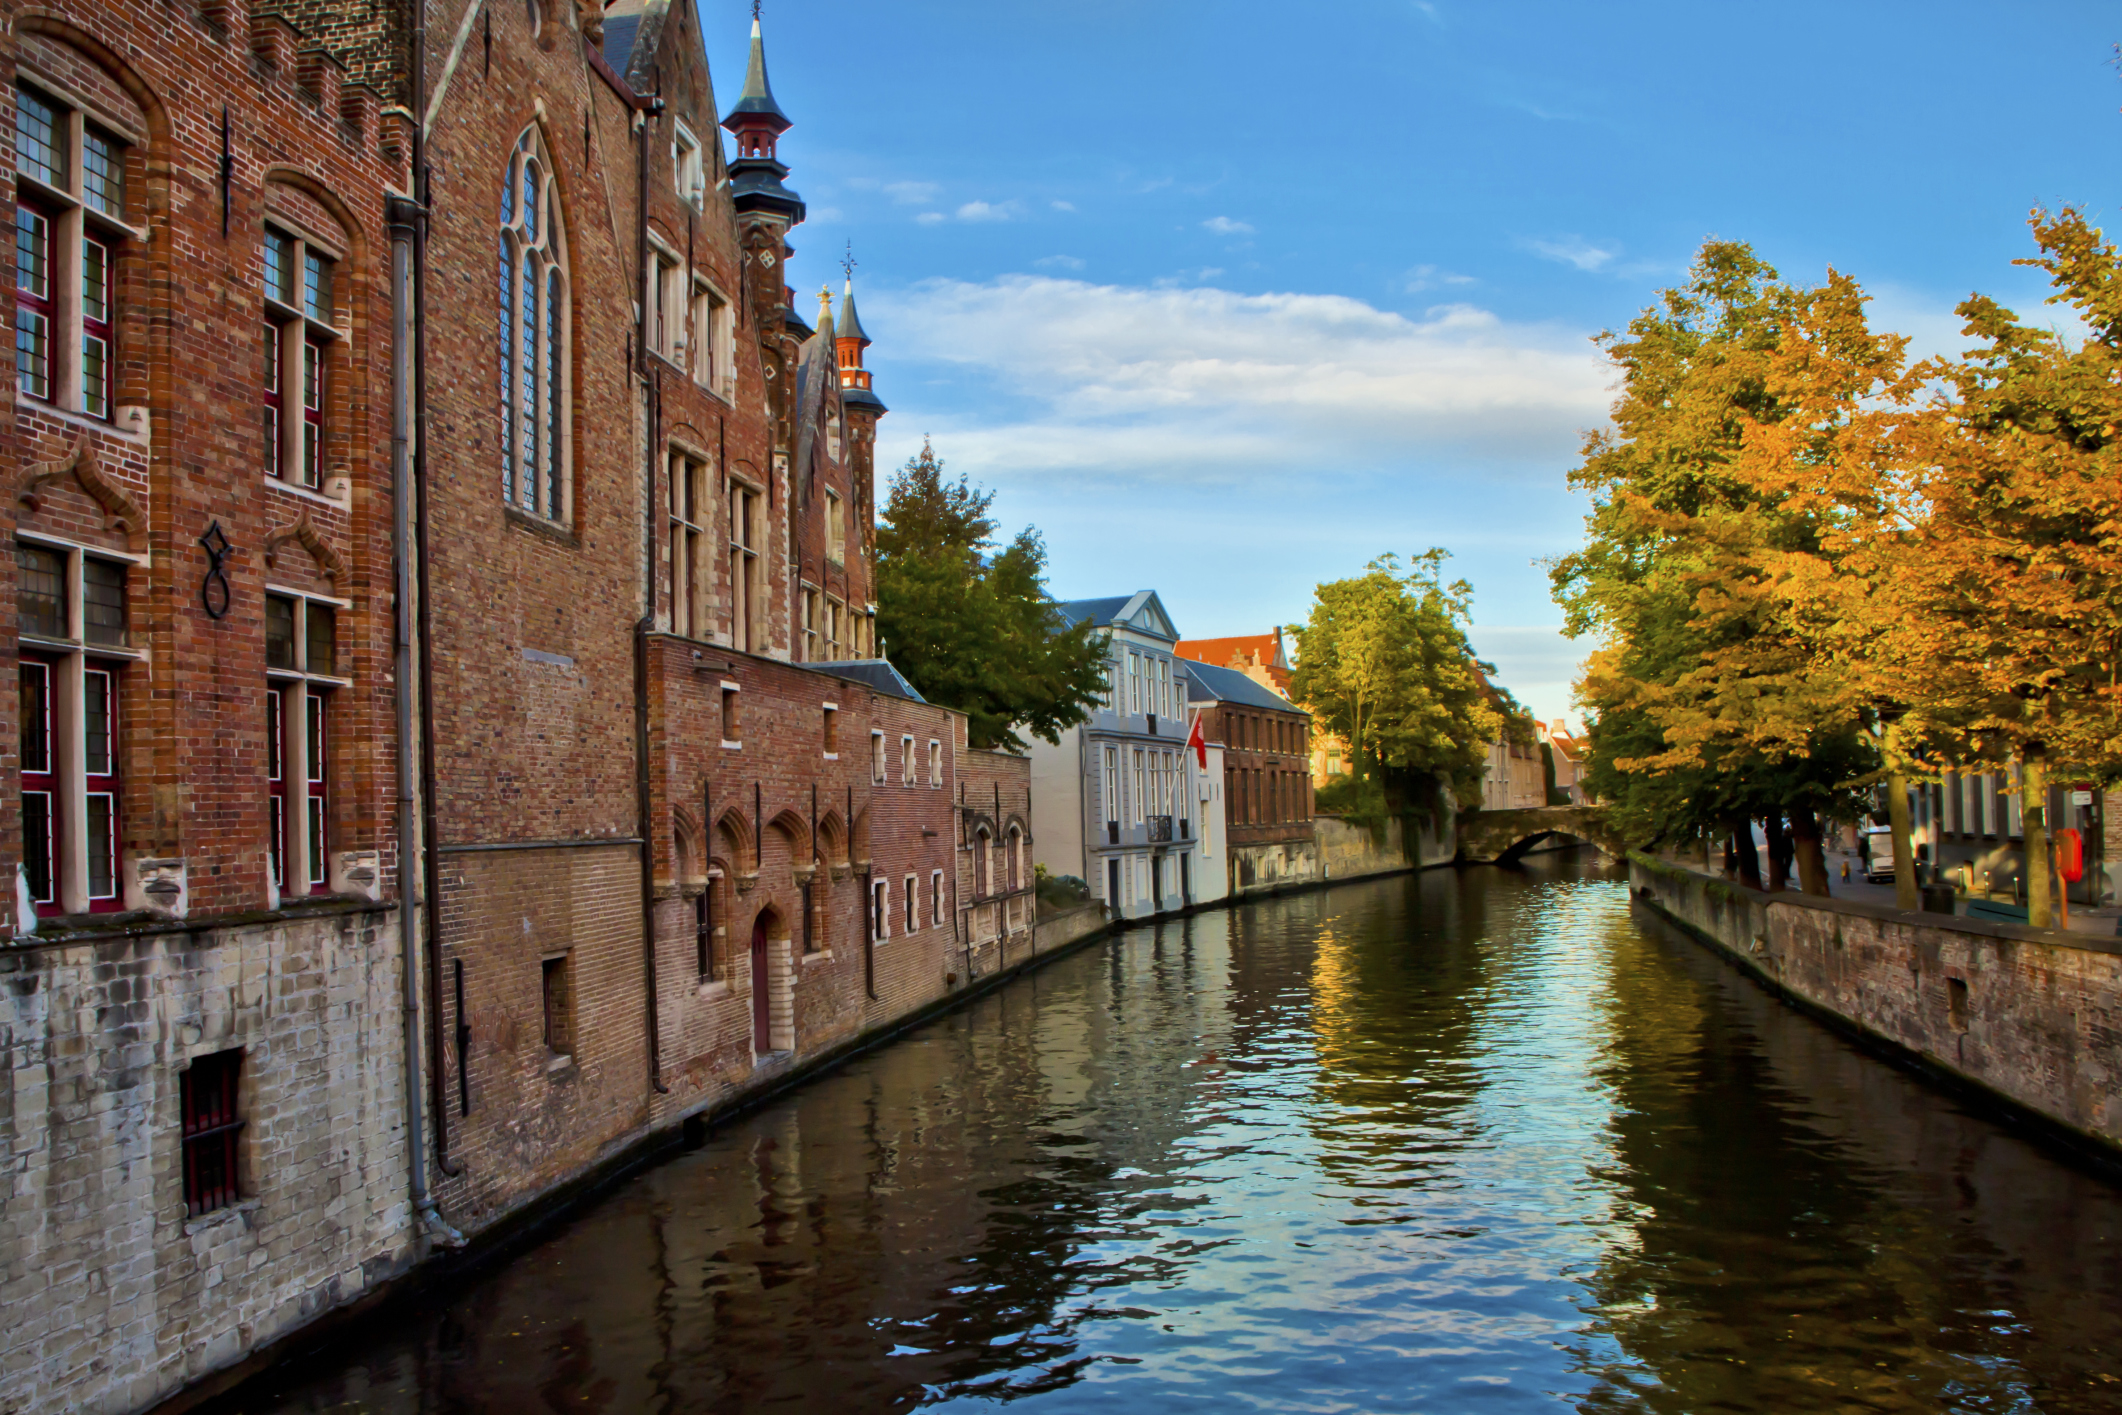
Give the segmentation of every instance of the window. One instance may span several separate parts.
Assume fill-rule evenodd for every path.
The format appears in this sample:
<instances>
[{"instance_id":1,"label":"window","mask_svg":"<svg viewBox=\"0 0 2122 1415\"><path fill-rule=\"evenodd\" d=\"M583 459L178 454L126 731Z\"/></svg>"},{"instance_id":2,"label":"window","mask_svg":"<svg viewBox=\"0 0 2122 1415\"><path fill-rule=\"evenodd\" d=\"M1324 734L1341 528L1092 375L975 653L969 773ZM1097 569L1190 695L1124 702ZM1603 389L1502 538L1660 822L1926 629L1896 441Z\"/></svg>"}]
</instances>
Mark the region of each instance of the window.
<instances>
[{"instance_id":1,"label":"window","mask_svg":"<svg viewBox=\"0 0 2122 1415\"><path fill-rule=\"evenodd\" d=\"M128 648L126 566L73 546L18 541L15 548L18 582L18 684L23 868L39 915L116 911L120 906L122 823L120 691L125 663L139 656Z\"/></svg>"},{"instance_id":2,"label":"window","mask_svg":"<svg viewBox=\"0 0 2122 1415\"><path fill-rule=\"evenodd\" d=\"M505 502L516 509L552 521L565 521L569 490L569 436L571 413L566 392L569 330L565 242L543 144L534 127L521 134L509 161L500 204L498 356L501 461Z\"/></svg>"},{"instance_id":3,"label":"window","mask_svg":"<svg viewBox=\"0 0 2122 1415\"><path fill-rule=\"evenodd\" d=\"M1141 664L1140 655L1129 649L1127 656L1129 683L1130 713L1138 714L1143 711L1142 703Z\"/></svg>"},{"instance_id":4,"label":"window","mask_svg":"<svg viewBox=\"0 0 2122 1415\"><path fill-rule=\"evenodd\" d=\"M822 749L828 759L837 759L837 709L835 705L827 704L822 707Z\"/></svg>"},{"instance_id":5,"label":"window","mask_svg":"<svg viewBox=\"0 0 2122 1415\"><path fill-rule=\"evenodd\" d=\"M828 597L825 606L825 629L826 651L829 659L837 661L848 656L844 651L842 632L844 607L841 601Z\"/></svg>"},{"instance_id":6,"label":"window","mask_svg":"<svg viewBox=\"0 0 2122 1415\"><path fill-rule=\"evenodd\" d=\"M912 786L915 782L915 739L910 735L903 735L901 743L902 753L902 785Z\"/></svg>"},{"instance_id":7,"label":"window","mask_svg":"<svg viewBox=\"0 0 2122 1415\"><path fill-rule=\"evenodd\" d=\"M700 143L681 120L674 123L673 157L675 189L680 198L697 207L703 203L705 191L705 171Z\"/></svg>"},{"instance_id":8,"label":"window","mask_svg":"<svg viewBox=\"0 0 2122 1415\"><path fill-rule=\"evenodd\" d=\"M734 396L734 322L732 305L696 275L692 293L687 338L690 370L696 383L726 398Z\"/></svg>"},{"instance_id":9,"label":"window","mask_svg":"<svg viewBox=\"0 0 2122 1415\"><path fill-rule=\"evenodd\" d=\"M1147 813L1147 802L1145 766L1145 753L1143 749L1138 748L1133 751L1133 799L1135 808L1134 819L1135 824L1142 824Z\"/></svg>"},{"instance_id":10,"label":"window","mask_svg":"<svg viewBox=\"0 0 2122 1415\"><path fill-rule=\"evenodd\" d=\"M571 955L564 954L542 960L542 1004L544 1045L554 1057L572 1057L575 1050L573 1022L573 987Z\"/></svg>"},{"instance_id":11,"label":"window","mask_svg":"<svg viewBox=\"0 0 2122 1415\"><path fill-rule=\"evenodd\" d=\"M34 88L15 89L17 196L16 225L16 350L18 389L22 395L103 420L112 417L117 346L114 322L120 261L132 232L125 225L125 144L77 110Z\"/></svg>"},{"instance_id":12,"label":"window","mask_svg":"<svg viewBox=\"0 0 2122 1415\"><path fill-rule=\"evenodd\" d=\"M903 880L904 887L905 932L910 935L919 930L917 876L908 873Z\"/></svg>"},{"instance_id":13,"label":"window","mask_svg":"<svg viewBox=\"0 0 2122 1415\"><path fill-rule=\"evenodd\" d=\"M943 874L942 870L933 870L930 879L930 918L932 927L937 926L944 917Z\"/></svg>"},{"instance_id":14,"label":"window","mask_svg":"<svg viewBox=\"0 0 2122 1415\"><path fill-rule=\"evenodd\" d=\"M758 598L760 529L756 526L759 496L751 487L733 480L730 485L730 526L729 575L731 591L731 643L737 650L748 652L753 651L755 623L759 616Z\"/></svg>"},{"instance_id":15,"label":"window","mask_svg":"<svg viewBox=\"0 0 2122 1415\"><path fill-rule=\"evenodd\" d=\"M263 400L264 466L268 476L314 490L322 489L326 431L327 377L331 344L339 337L333 323L333 260L298 237L268 226L263 242ZM286 398L292 391L298 399L291 407Z\"/></svg>"},{"instance_id":16,"label":"window","mask_svg":"<svg viewBox=\"0 0 2122 1415\"><path fill-rule=\"evenodd\" d=\"M1121 691L1120 687L1121 669L1118 660L1112 660L1107 662L1103 695L1103 706L1108 710L1115 710L1121 705Z\"/></svg>"},{"instance_id":17,"label":"window","mask_svg":"<svg viewBox=\"0 0 2122 1415\"><path fill-rule=\"evenodd\" d=\"M735 746L741 744L740 697L740 686L726 681L721 684L720 703L721 740L724 746Z\"/></svg>"},{"instance_id":18,"label":"window","mask_svg":"<svg viewBox=\"0 0 2122 1415\"><path fill-rule=\"evenodd\" d=\"M675 450L669 456L671 617L673 633L696 639L707 639L711 634L712 560L707 528L712 505L708 468L704 462Z\"/></svg>"},{"instance_id":19,"label":"window","mask_svg":"<svg viewBox=\"0 0 2122 1415\"><path fill-rule=\"evenodd\" d=\"M682 331L674 305L679 277L678 265L674 258L652 250L647 275L646 307L648 348L666 358L675 360L680 352L677 346Z\"/></svg>"},{"instance_id":20,"label":"window","mask_svg":"<svg viewBox=\"0 0 2122 1415\"><path fill-rule=\"evenodd\" d=\"M336 673L336 607L330 602L284 592L269 592L266 597L266 712L269 824L268 858L274 885L284 896L320 892L328 885L329 839L328 765L331 692L344 681Z\"/></svg>"},{"instance_id":21,"label":"window","mask_svg":"<svg viewBox=\"0 0 2122 1415\"><path fill-rule=\"evenodd\" d=\"M1118 750L1110 745L1103 748L1104 762L1104 779L1103 802L1104 814L1110 834L1122 817L1122 811L1119 795L1118 768Z\"/></svg>"},{"instance_id":22,"label":"window","mask_svg":"<svg viewBox=\"0 0 2122 1415\"><path fill-rule=\"evenodd\" d=\"M844 502L836 493L828 489L825 493L826 512L825 525L826 532L827 558L837 563L845 563L845 525Z\"/></svg>"},{"instance_id":23,"label":"window","mask_svg":"<svg viewBox=\"0 0 2122 1415\"><path fill-rule=\"evenodd\" d=\"M931 738L927 744L928 760L928 770L927 774L928 784L931 788L940 788L943 784L942 751L940 740Z\"/></svg>"},{"instance_id":24,"label":"window","mask_svg":"<svg viewBox=\"0 0 2122 1415\"><path fill-rule=\"evenodd\" d=\"M819 631L819 594L815 588L804 586L801 595L801 619L802 657L805 662L821 662L820 653L821 642Z\"/></svg>"},{"instance_id":25,"label":"window","mask_svg":"<svg viewBox=\"0 0 2122 1415\"><path fill-rule=\"evenodd\" d=\"M974 899L984 899L993 895L992 840L984 826L976 832L974 839Z\"/></svg>"},{"instance_id":26,"label":"window","mask_svg":"<svg viewBox=\"0 0 2122 1415\"><path fill-rule=\"evenodd\" d=\"M1021 862L1023 839L1021 831L1012 826L1008 836L1008 854L1007 863L1008 887L1012 893L1022 888L1021 879Z\"/></svg>"},{"instance_id":27,"label":"window","mask_svg":"<svg viewBox=\"0 0 2122 1415\"><path fill-rule=\"evenodd\" d=\"M1170 664L1168 660L1159 658L1154 661L1156 670L1156 685L1155 696L1158 713L1166 716L1170 716Z\"/></svg>"},{"instance_id":28,"label":"window","mask_svg":"<svg viewBox=\"0 0 2122 1415\"><path fill-rule=\"evenodd\" d=\"M238 1140L244 1125L239 1113L242 1050L234 1049L192 1059L188 1068L180 1074L183 1180L187 1217L193 1217L229 1206L238 1200Z\"/></svg>"},{"instance_id":29,"label":"window","mask_svg":"<svg viewBox=\"0 0 2122 1415\"><path fill-rule=\"evenodd\" d=\"M871 776L873 784L882 785L885 781L885 752L884 735L882 731L873 730L870 738L871 758Z\"/></svg>"},{"instance_id":30,"label":"window","mask_svg":"<svg viewBox=\"0 0 2122 1415\"><path fill-rule=\"evenodd\" d=\"M889 919L888 882L879 878L871 884L871 905L870 916L871 942L880 942L889 938Z\"/></svg>"},{"instance_id":31,"label":"window","mask_svg":"<svg viewBox=\"0 0 2122 1415\"><path fill-rule=\"evenodd\" d=\"M828 456L834 462L844 462L844 416L841 407L835 406L826 424L826 436Z\"/></svg>"}]
</instances>

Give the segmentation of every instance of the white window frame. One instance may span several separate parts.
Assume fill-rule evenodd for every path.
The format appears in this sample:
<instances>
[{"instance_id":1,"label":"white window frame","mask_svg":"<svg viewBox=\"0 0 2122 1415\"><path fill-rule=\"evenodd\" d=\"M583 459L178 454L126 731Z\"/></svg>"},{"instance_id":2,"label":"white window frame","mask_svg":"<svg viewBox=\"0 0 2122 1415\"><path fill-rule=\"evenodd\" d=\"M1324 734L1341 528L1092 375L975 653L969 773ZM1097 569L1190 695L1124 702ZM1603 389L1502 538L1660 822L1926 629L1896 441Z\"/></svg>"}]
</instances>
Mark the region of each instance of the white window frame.
<instances>
[{"instance_id":1,"label":"white window frame","mask_svg":"<svg viewBox=\"0 0 2122 1415\"><path fill-rule=\"evenodd\" d=\"M764 594L761 554L764 542L762 515L765 498L760 488L738 477L729 477L726 494L729 520L728 559L731 592L729 634L731 647L741 652L754 652L764 640L764 621L760 602Z\"/></svg>"},{"instance_id":2,"label":"white window frame","mask_svg":"<svg viewBox=\"0 0 2122 1415\"><path fill-rule=\"evenodd\" d=\"M845 501L834 491L828 487L825 491L826 548L826 559L836 564L844 564L846 555L846 528Z\"/></svg>"},{"instance_id":3,"label":"white window frame","mask_svg":"<svg viewBox=\"0 0 2122 1415\"><path fill-rule=\"evenodd\" d=\"M1104 747L1104 784L1103 817L1108 824L1117 825L1124 817L1124 809L1120 794L1119 749L1109 744Z\"/></svg>"},{"instance_id":4,"label":"white window frame","mask_svg":"<svg viewBox=\"0 0 2122 1415\"><path fill-rule=\"evenodd\" d=\"M715 503L713 480L707 459L675 444L669 447L667 456L669 541L668 546L671 632L702 641L711 639L715 620L713 526Z\"/></svg>"},{"instance_id":5,"label":"white window frame","mask_svg":"<svg viewBox=\"0 0 2122 1415\"><path fill-rule=\"evenodd\" d=\"M823 760L836 761L840 758L837 749L838 719L838 704L829 702L822 704L821 723L821 751Z\"/></svg>"},{"instance_id":6,"label":"white window frame","mask_svg":"<svg viewBox=\"0 0 2122 1415\"><path fill-rule=\"evenodd\" d=\"M696 384L726 402L734 400L734 309L729 299L709 280L697 273L693 274L687 335L689 373Z\"/></svg>"},{"instance_id":7,"label":"white window frame","mask_svg":"<svg viewBox=\"0 0 2122 1415\"><path fill-rule=\"evenodd\" d=\"M879 876L872 880L870 930L872 943L886 942L892 937L890 926L892 917L890 903L888 877Z\"/></svg>"},{"instance_id":8,"label":"white window frame","mask_svg":"<svg viewBox=\"0 0 2122 1415\"><path fill-rule=\"evenodd\" d=\"M904 876L905 932L909 937L920 930L918 877L911 872Z\"/></svg>"},{"instance_id":9,"label":"white window frame","mask_svg":"<svg viewBox=\"0 0 2122 1415\"><path fill-rule=\"evenodd\" d=\"M932 869L930 877L930 914L932 927L938 925L945 916L943 873L942 869Z\"/></svg>"},{"instance_id":10,"label":"white window frame","mask_svg":"<svg viewBox=\"0 0 2122 1415\"><path fill-rule=\"evenodd\" d=\"M916 783L915 760L915 737L910 734L902 734L901 740L902 756L902 785L911 787Z\"/></svg>"},{"instance_id":11,"label":"white window frame","mask_svg":"<svg viewBox=\"0 0 2122 1415\"><path fill-rule=\"evenodd\" d=\"M928 740L928 786L940 789L943 785L942 748L940 739L932 738Z\"/></svg>"},{"instance_id":12,"label":"white window frame","mask_svg":"<svg viewBox=\"0 0 2122 1415\"><path fill-rule=\"evenodd\" d=\"M332 742L345 736L330 727L330 702L336 691L352 687L352 679L335 672L318 672L309 661L308 616L312 605L327 605L334 611L335 653L353 602L268 583L265 588L269 597L293 601L293 667L266 667L267 691L282 693L280 758L285 786L282 798L293 813L299 800L299 820L290 822L283 835L283 881L276 886L282 899L333 892L328 845L333 833L329 816L334 796L327 776L311 776L309 718L312 711L324 714L319 731L327 773L337 754ZM314 779L325 786L323 821L311 818L309 786ZM287 710L298 703L302 711Z\"/></svg>"},{"instance_id":13,"label":"white window frame","mask_svg":"<svg viewBox=\"0 0 2122 1415\"><path fill-rule=\"evenodd\" d=\"M674 120L673 137L673 174L674 188L679 198L697 209L703 205L705 194L705 164L702 144L683 120Z\"/></svg>"},{"instance_id":14,"label":"white window frame","mask_svg":"<svg viewBox=\"0 0 2122 1415\"><path fill-rule=\"evenodd\" d=\"M871 779L873 785L882 785L886 782L885 733L880 729L873 729L870 735L871 757Z\"/></svg>"}]
</instances>

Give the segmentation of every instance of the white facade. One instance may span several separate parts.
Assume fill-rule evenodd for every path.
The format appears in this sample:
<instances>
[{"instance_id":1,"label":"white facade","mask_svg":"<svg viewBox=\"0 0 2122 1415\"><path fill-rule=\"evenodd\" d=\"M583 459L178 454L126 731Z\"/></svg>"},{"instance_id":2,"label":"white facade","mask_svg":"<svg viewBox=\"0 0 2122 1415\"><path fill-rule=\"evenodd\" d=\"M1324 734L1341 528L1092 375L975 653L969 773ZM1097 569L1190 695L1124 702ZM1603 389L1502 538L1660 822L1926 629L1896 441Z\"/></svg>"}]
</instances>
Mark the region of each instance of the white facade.
<instances>
[{"instance_id":1,"label":"white facade","mask_svg":"<svg viewBox=\"0 0 2122 1415\"><path fill-rule=\"evenodd\" d=\"M1087 721L1063 734L1058 745L1035 741L1032 748L1034 859L1051 874L1078 876L1117 919L1149 917L1208 898L1209 874L1221 875L1221 859L1211 871L1199 857L1200 771L1186 747L1190 724L1184 679L1174 652L1179 635L1154 592L1065 603L1059 608L1073 620L1088 620L1105 631L1108 652L1106 693Z\"/></svg>"}]
</instances>

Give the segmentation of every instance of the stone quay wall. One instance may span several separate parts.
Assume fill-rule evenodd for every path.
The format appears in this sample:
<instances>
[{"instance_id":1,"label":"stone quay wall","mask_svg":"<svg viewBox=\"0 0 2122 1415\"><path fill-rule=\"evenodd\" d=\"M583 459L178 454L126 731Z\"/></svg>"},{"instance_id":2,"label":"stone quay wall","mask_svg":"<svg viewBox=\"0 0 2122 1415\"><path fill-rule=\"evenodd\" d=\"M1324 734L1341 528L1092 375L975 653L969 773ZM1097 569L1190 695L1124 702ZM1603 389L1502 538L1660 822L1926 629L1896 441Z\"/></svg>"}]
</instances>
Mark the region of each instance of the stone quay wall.
<instances>
[{"instance_id":1,"label":"stone quay wall","mask_svg":"<svg viewBox=\"0 0 2122 1415\"><path fill-rule=\"evenodd\" d=\"M1313 819L1311 838L1303 842L1231 847L1232 899L1370 876L1451 864L1457 849L1454 823L1449 815L1440 815L1436 826L1417 818L1389 817L1375 829L1326 814Z\"/></svg>"},{"instance_id":2,"label":"stone quay wall","mask_svg":"<svg viewBox=\"0 0 2122 1415\"><path fill-rule=\"evenodd\" d=\"M0 951L0 1149L9 1167L0 1210L0 1412L126 1412L149 1405L404 1272L415 1256L406 1149L400 955L396 914L375 906L336 905L320 913L219 926L157 923L83 940ZM199 1058L239 1049L239 1200L193 1217L187 1215L180 1113L181 1076Z\"/></svg>"},{"instance_id":3,"label":"stone quay wall","mask_svg":"<svg viewBox=\"0 0 2122 1415\"><path fill-rule=\"evenodd\" d=\"M2053 933L2010 924L1915 913L1815 896L1762 893L1637 852L1629 857L1632 896L1774 988L1861 1035L1955 1081L1983 1090L2106 1160L2122 1160L2122 940Z\"/></svg>"}]
</instances>

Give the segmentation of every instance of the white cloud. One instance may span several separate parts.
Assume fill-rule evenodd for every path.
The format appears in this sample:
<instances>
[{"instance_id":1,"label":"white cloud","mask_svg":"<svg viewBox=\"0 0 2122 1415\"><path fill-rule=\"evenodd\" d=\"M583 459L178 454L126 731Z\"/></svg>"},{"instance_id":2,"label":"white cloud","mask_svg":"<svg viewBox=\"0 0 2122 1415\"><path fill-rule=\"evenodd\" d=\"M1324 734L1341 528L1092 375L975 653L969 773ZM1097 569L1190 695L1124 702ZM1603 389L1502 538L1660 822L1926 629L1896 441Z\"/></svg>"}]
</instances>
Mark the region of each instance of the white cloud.
<instances>
[{"instance_id":1,"label":"white cloud","mask_svg":"<svg viewBox=\"0 0 2122 1415\"><path fill-rule=\"evenodd\" d=\"M941 223L947 219L943 213L932 211L926 211L916 216L917 223L927 225Z\"/></svg>"},{"instance_id":2,"label":"white cloud","mask_svg":"<svg viewBox=\"0 0 2122 1415\"><path fill-rule=\"evenodd\" d=\"M841 208L830 206L811 206L807 208L806 220L813 223L836 222L844 219L845 214Z\"/></svg>"},{"instance_id":3,"label":"white cloud","mask_svg":"<svg viewBox=\"0 0 2122 1415\"><path fill-rule=\"evenodd\" d=\"M1621 252L1617 247L1595 245L1578 236L1573 235L1552 239L1531 239L1523 242L1524 247L1546 259L1574 266L1578 270L1587 272L1598 271L1615 260Z\"/></svg>"},{"instance_id":4,"label":"white cloud","mask_svg":"<svg viewBox=\"0 0 2122 1415\"><path fill-rule=\"evenodd\" d=\"M893 399L922 427L949 433L955 454L977 476L1038 478L1052 473L1194 485L1366 473L1402 475L1412 461L1470 454L1489 467L1568 464L1581 428L1604 421L1611 375L1580 330L1510 323L1469 305L1446 305L1413 319L1342 296L1275 293L1250 296L1213 288L1142 288L1022 274L980 283L942 279L874 296L873 329L890 328L894 357L916 365L906 397ZM934 412L917 408L916 387L934 389ZM979 395L951 384L980 381Z\"/></svg>"},{"instance_id":5,"label":"white cloud","mask_svg":"<svg viewBox=\"0 0 2122 1415\"><path fill-rule=\"evenodd\" d=\"M1444 24L1444 19L1437 6L1427 0L1413 0L1413 8L1433 24L1441 28Z\"/></svg>"},{"instance_id":6,"label":"white cloud","mask_svg":"<svg viewBox=\"0 0 2122 1415\"><path fill-rule=\"evenodd\" d=\"M1432 264L1424 264L1412 268L1403 276L1398 288L1407 293L1415 293L1446 286L1463 286L1477 283L1475 277L1444 270Z\"/></svg>"},{"instance_id":7,"label":"white cloud","mask_svg":"<svg viewBox=\"0 0 2122 1415\"><path fill-rule=\"evenodd\" d=\"M1013 202L994 204L981 200L974 200L959 206L955 214L958 220L970 222L997 222L1010 220L1017 210L1017 204Z\"/></svg>"},{"instance_id":8,"label":"white cloud","mask_svg":"<svg viewBox=\"0 0 2122 1415\"><path fill-rule=\"evenodd\" d=\"M923 205L933 200L939 190L938 183L915 181L900 181L883 184L880 189L898 205Z\"/></svg>"},{"instance_id":9,"label":"white cloud","mask_svg":"<svg viewBox=\"0 0 2122 1415\"><path fill-rule=\"evenodd\" d=\"M1057 254L1036 259L1031 263L1040 268L1078 270L1085 268L1086 262L1082 259L1071 255Z\"/></svg>"},{"instance_id":10,"label":"white cloud","mask_svg":"<svg viewBox=\"0 0 2122 1415\"><path fill-rule=\"evenodd\" d=\"M1218 215L1202 222L1204 228L1220 235L1239 235L1252 234L1255 230L1250 224L1224 216Z\"/></svg>"},{"instance_id":11,"label":"white cloud","mask_svg":"<svg viewBox=\"0 0 2122 1415\"><path fill-rule=\"evenodd\" d=\"M1064 212L1075 212L1077 209L1073 202L1057 199L1050 202L1050 206L1054 210Z\"/></svg>"}]
</instances>

